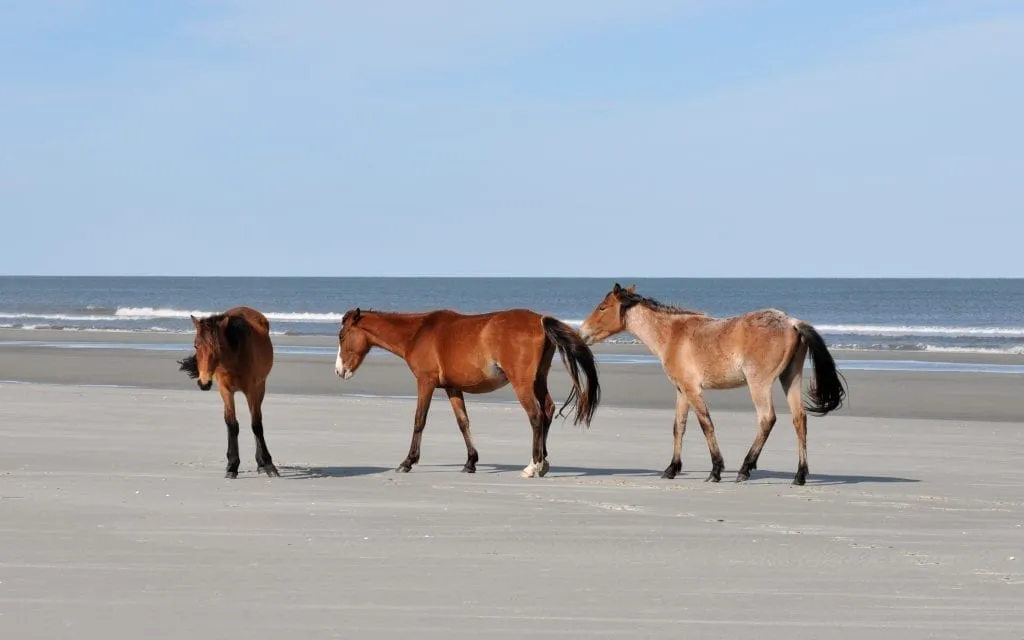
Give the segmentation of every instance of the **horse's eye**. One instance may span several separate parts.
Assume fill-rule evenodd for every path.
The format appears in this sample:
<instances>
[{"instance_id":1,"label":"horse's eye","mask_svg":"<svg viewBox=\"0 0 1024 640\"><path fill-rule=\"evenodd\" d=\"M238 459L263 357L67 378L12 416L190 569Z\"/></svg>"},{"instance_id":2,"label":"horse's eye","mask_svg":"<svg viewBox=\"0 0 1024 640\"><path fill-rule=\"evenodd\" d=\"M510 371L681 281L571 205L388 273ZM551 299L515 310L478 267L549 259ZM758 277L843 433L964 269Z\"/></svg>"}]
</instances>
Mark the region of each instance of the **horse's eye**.
<instances>
[{"instance_id":1,"label":"horse's eye","mask_svg":"<svg viewBox=\"0 0 1024 640\"><path fill-rule=\"evenodd\" d=\"M607 306L605 305L601 305L598 307L599 311L605 311L607 308Z\"/></svg>"}]
</instances>

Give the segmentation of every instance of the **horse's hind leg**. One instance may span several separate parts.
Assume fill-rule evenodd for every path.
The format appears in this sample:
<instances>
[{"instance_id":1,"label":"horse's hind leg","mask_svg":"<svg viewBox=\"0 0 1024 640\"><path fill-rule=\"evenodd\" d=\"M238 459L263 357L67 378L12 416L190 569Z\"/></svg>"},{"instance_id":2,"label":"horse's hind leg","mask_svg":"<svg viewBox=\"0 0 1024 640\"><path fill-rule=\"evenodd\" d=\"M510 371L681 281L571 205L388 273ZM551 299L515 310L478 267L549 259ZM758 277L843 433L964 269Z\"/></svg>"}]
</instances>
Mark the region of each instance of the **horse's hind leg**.
<instances>
[{"instance_id":1,"label":"horse's hind leg","mask_svg":"<svg viewBox=\"0 0 1024 640\"><path fill-rule=\"evenodd\" d=\"M224 419L227 429L227 435L228 445L226 454L227 462L225 478L236 478L240 464L238 439L239 431L239 424L237 420L235 406L234 393L229 384L221 384L219 387L224 407Z\"/></svg>"},{"instance_id":2,"label":"horse's hind leg","mask_svg":"<svg viewBox=\"0 0 1024 640\"><path fill-rule=\"evenodd\" d=\"M432 380L418 379L416 412L414 418L414 427L409 452L401 464L396 468L396 472L409 472L414 464L418 463L420 456L422 435L425 425L433 393L436 387L436 382Z\"/></svg>"},{"instance_id":3,"label":"horse's hind leg","mask_svg":"<svg viewBox=\"0 0 1024 640\"><path fill-rule=\"evenodd\" d=\"M550 393L546 393L544 403L544 420L542 432L542 446L544 459L546 462L548 453L546 445L548 435L557 407Z\"/></svg>"},{"instance_id":4,"label":"horse's hind leg","mask_svg":"<svg viewBox=\"0 0 1024 640\"><path fill-rule=\"evenodd\" d=\"M712 469L705 481L719 482L721 478L721 473L724 468L724 462L714 430L709 411L701 393L697 390L686 392L690 398L699 422L707 442L712 463Z\"/></svg>"},{"instance_id":5,"label":"horse's hind leg","mask_svg":"<svg viewBox=\"0 0 1024 640\"><path fill-rule=\"evenodd\" d=\"M530 383L513 383L513 387L520 402L526 412L529 419L532 431L532 447L531 462L522 471L520 475L524 478L530 478L536 476L544 476L550 468L545 458L543 438L544 426L546 419L546 410L542 403L535 394L534 383Z\"/></svg>"},{"instance_id":6,"label":"horse's hind leg","mask_svg":"<svg viewBox=\"0 0 1024 640\"><path fill-rule=\"evenodd\" d=\"M807 435L807 419L801 395L802 391L802 373L803 357L801 353L799 361L800 367L794 371L787 370L780 379L782 383L792 415L792 419L798 442L798 468L793 481L793 485L804 485L808 474L807 451L806 439Z\"/></svg>"},{"instance_id":7,"label":"horse's hind leg","mask_svg":"<svg viewBox=\"0 0 1024 640\"><path fill-rule=\"evenodd\" d=\"M478 453L473 443L470 430L470 425L467 411L465 405L463 392L459 390L448 389L447 394L449 399L459 427L465 442L467 450L467 461L463 469L463 473L475 473L476 469L476 465L479 459Z\"/></svg>"},{"instance_id":8,"label":"horse's hind leg","mask_svg":"<svg viewBox=\"0 0 1024 640\"><path fill-rule=\"evenodd\" d=\"M254 436L256 451L257 472L266 473L268 477L279 476L279 472L274 464L265 440L262 417L262 403L265 396L265 381L250 392L246 394L252 421L252 431Z\"/></svg>"},{"instance_id":9,"label":"horse's hind leg","mask_svg":"<svg viewBox=\"0 0 1024 640\"><path fill-rule=\"evenodd\" d=\"M749 479L751 470L756 469L758 460L763 447L771 432L776 422L776 416L773 404L771 386L771 382L767 384L757 383L750 383L750 391L757 415L758 425L758 432L737 474L736 481L741 482Z\"/></svg>"}]
</instances>

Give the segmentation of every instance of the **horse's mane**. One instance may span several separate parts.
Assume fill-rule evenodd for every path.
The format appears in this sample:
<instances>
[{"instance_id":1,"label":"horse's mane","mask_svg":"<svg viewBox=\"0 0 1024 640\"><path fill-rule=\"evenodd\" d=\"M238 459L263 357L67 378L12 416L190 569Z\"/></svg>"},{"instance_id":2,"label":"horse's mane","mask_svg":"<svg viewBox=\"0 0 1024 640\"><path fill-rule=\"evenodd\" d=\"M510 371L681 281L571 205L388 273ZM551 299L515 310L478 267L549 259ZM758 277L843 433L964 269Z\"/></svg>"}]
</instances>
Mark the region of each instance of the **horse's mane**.
<instances>
[{"instance_id":1,"label":"horse's mane","mask_svg":"<svg viewBox=\"0 0 1024 640\"><path fill-rule=\"evenodd\" d=\"M702 311L688 309L664 303L652 297L643 296L635 292L622 289L618 295L623 315L629 309L635 306L640 305L644 306L653 311L663 313L678 315L694 315L703 316L708 315Z\"/></svg>"}]
</instances>

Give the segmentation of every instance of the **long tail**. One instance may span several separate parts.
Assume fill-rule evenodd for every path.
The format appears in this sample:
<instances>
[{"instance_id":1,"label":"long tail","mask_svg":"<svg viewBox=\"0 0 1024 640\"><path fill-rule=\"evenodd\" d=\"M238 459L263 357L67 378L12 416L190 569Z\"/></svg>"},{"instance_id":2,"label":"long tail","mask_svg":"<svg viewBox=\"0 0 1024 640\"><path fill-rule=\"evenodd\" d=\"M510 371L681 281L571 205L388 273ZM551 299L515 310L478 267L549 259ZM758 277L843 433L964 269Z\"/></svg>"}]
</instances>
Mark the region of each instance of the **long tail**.
<instances>
[{"instance_id":1,"label":"long tail","mask_svg":"<svg viewBox=\"0 0 1024 640\"><path fill-rule=\"evenodd\" d=\"M585 423L589 427L600 400L600 387L594 354L575 330L568 325L552 317L546 316L541 320L545 333L558 350L572 380L573 388L558 414L560 417L568 405L575 403L576 410L573 424ZM580 380L580 369L586 378L584 387Z\"/></svg>"},{"instance_id":2,"label":"long tail","mask_svg":"<svg viewBox=\"0 0 1024 640\"><path fill-rule=\"evenodd\" d=\"M799 320L794 327L808 348L813 365L814 377L810 385L808 395L805 399L805 409L812 414L823 416L840 408L846 396L845 379L838 371L834 360L823 338L812 325Z\"/></svg>"}]
</instances>

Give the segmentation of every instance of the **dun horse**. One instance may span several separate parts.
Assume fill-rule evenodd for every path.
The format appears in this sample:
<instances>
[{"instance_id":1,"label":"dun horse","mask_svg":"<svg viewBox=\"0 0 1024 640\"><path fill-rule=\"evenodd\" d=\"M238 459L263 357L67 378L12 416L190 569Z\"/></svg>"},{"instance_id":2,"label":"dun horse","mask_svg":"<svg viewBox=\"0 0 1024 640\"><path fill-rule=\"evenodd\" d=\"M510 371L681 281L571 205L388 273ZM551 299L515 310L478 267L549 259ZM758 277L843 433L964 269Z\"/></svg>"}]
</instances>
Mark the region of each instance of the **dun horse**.
<instances>
[{"instance_id":1,"label":"dun horse","mask_svg":"<svg viewBox=\"0 0 1024 640\"><path fill-rule=\"evenodd\" d=\"M448 309L409 314L355 310L345 312L339 334L339 348L335 368L337 375L346 380L352 377L372 347L380 347L404 359L417 379L417 401L410 451L395 471L407 472L419 461L421 439L433 393L439 387L446 391L467 449L467 460L462 472L474 473L479 457L472 440L463 393L484 394L511 384L529 419L533 434L531 462L520 473L523 478L545 475L549 469L546 441L556 408L548 389L547 379L554 353L558 350L572 380L572 391L559 413L575 403L575 424L585 422L588 427L599 402L600 390L595 359L589 348L572 328L556 319L523 308L467 316ZM581 382L580 369L585 379Z\"/></svg>"},{"instance_id":2,"label":"dun horse","mask_svg":"<svg viewBox=\"0 0 1024 640\"><path fill-rule=\"evenodd\" d=\"M206 392L216 380L223 402L228 438L226 478L236 478L240 463L238 442L239 428L235 407L235 394L240 391L245 395L251 415L251 426L255 441L258 472L266 473L268 477L279 475L264 438L262 415L262 405L266 389L266 380L273 366L273 351L269 321L262 313L247 307L235 307L223 313L200 319L191 318L196 331L194 344L195 354L179 361L180 369L196 380L199 388Z\"/></svg>"},{"instance_id":3,"label":"dun horse","mask_svg":"<svg viewBox=\"0 0 1024 640\"><path fill-rule=\"evenodd\" d=\"M846 393L833 359L823 339L811 325L774 309L764 309L722 319L666 305L635 293L635 285L623 289L617 283L583 323L580 332L589 345L627 330L641 340L660 360L677 393L672 459L661 477L672 479L681 469L681 445L689 409L693 407L708 444L713 468L707 480L719 482L724 464L703 393L704 389L724 389L748 386L756 409L759 429L737 475L737 482L748 480L776 420L771 390L774 380L779 379L790 407L798 442L798 466L793 485L804 485L808 472L806 445L806 413L825 415L841 407ZM804 360L809 350L815 374L805 405L801 397Z\"/></svg>"}]
</instances>

